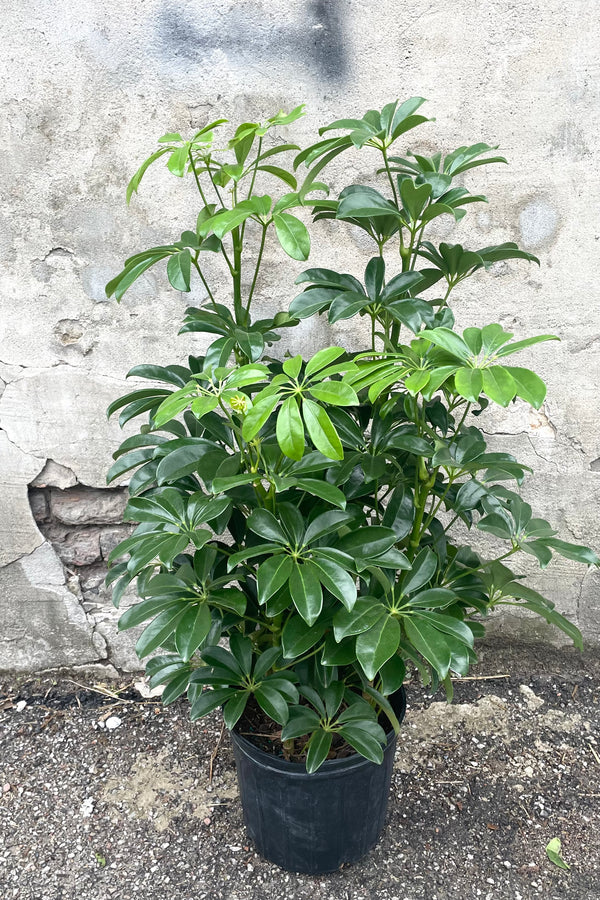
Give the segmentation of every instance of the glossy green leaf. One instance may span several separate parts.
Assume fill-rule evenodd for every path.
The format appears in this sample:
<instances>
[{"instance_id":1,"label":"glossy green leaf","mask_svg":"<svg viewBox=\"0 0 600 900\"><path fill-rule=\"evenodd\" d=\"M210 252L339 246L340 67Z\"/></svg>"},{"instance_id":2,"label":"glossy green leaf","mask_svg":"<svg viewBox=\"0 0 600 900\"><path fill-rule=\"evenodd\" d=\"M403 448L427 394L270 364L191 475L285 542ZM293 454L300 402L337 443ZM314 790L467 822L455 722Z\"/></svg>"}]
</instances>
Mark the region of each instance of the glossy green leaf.
<instances>
[{"instance_id":1,"label":"glossy green leaf","mask_svg":"<svg viewBox=\"0 0 600 900\"><path fill-rule=\"evenodd\" d=\"M190 717L191 721L195 721L211 712L215 709L221 706L227 701L236 696L237 692L234 688L224 687L226 688L218 688L214 690L206 690L202 692L192 705L190 713Z\"/></svg>"},{"instance_id":2,"label":"glossy green leaf","mask_svg":"<svg viewBox=\"0 0 600 900\"><path fill-rule=\"evenodd\" d=\"M343 609L338 611L333 619L335 641L339 642L349 636L363 633L373 626L387 615L387 610L380 602L371 597L364 597L359 597L351 610Z\"/></svg>"},{"instance_id":3,"label":"glossy green leaf","mask_svg":"<svg viewBox=\"0 0 600 900\"><path fill-rule=\"evenodd\" d=\"M349 533L337 541L336 547L352 557L358 556L364 559L376 558L391 548L396 542L396 536L392 529L382 526L366 526Z\"/></svg>"},{"instance_id":4,"label":"glossy green leaf","mask_svg":"<svg viewBox=\"0 0 600 900\"><path fill-rule=\"evenodd\" d=\"M272 395L264 398L254 403L252 407L247 414L244 420L242 428L242 435L245 441L252 441L260 431L277 405L280 399L278 395Z\"/></svg>"},{"instance_id":5,"label":"glossy green leaf","mask_svg":"<svg viewBox=\"0 0 600 900\"><path fill-rule=\"evenodd\" d=\"M315 555L311 563L317 570L316 575L323 586L334 596L343 603L347 610L351 610L356 602L357 596L357 592L355 579L347 572L334 562L325 558Z\"/></svg>"},{"instance_id":6,"label":"glossy green leaf","mask_svg":"<svg viewBox=\"0 0 600 900\"><path fill-rule=\"evenodd\" d=\"M166 639L175 632L178 625L188 610L187 604L180 604L178 607L165 609L154 620L141 634L136 644L136 653L141 658L148 655L163 644Z\"/></svg>"},{"instance_id":7,"label":"glossy green leaf","mask_svg":"<svg viewBox=\"0 0 600 900\"><path fill-rule=\"evenodd\" d=\"M307 259L310 253L310 237L307 228L298 218L287 213L280 213L274 216L273 221L278 239L282 247L289 257L294 259L303 261Z\"/></svg>"},{"instance_id":8,"label":"glossy green leaf","mask_svg":"<svg viewBox=\"0 0 600 900\"><path fill-rule=\"evenodd\" d=\"M323 598L321 586L313 567L303 564L294 563L289 579L289 589L291 597L297 610L307 624L311 626L315 623L322 609Z\"/></svg>"},{"instance_id":9,"label":"glossy green leaf","mask_svg":"<svg viewBox=\"0 0 600 900\"><path fill-rule=\"evenodd\" d=\"M282 634L283 658L290 659L299 657L317 645L321 640L328 626L320 620L310 627L300 615L292 615L286 622Z\"/></svg>"},{"instance_id":10,"label":"glossy green leaf","mask_svg":"<svg viewBox=\"0 0 600 900\"><path fill-rule=\"evenodd\" d=\"M276 430L277 440L282 451L288 458L295 460L301 460L304 453L305 445L304 428L297 401L295 397L288 397L282 404L277 417Z\"/></svg>"},{"instance_id":11,"label":"glossy green leaf","mask_svg":"<svg viewBox=\"0 0 600 900\"><path fill-rule=\"evenodd\" d=\"M476 403L483 389L483 373L481 369L475 368L460 368L455 374L454 378L456 390L459 394L467 399L470 403Z\"/></svg>"},{"instance_id":12,"label":"glossy green leaf","mask_svg":"<svg viewBox=\"0 0 600 900\"><path fill-rule=\"evenodd\" d=\"M277 544L288 545L288 538L276 518L268 511L264 509L258 508L252 511L247 520L248 527L256 534L267 541L273 541Z\"/></svg>"},{"instance_id":13,"label":"glossy green leaf","mask_svg":"<svg viewBox=\"0 0 600 900\"><path fill-rule=\"evenodd\" d=\"M211 626L211 620L210 609L206 603L191 605L178 623L175 633L175 641L178 652L187 663L208 634Z\"/></svg>"},{"instance_id":14,"label":"glossy green leaf","mask_svg":"<svg viewBox=\"0 0 600 900\"><path fill-rule=\"evenodd\" d=\"M501 406L506 407L516 394L517 386L511 375L504 367L497 366L482 369L483 389L489 397Z\"/></svg>"},{"instance_id":15,"label":"glossy green leaf","mask_svg":"<svg viewBox=\"0 0 600 900\"><path fill-rule=\"evenodd\" d=\"M302 404L302 412L307 431L316 449L331 459L339 460L343 459L343 449L338 435L329 417L323 408L313 401L304 398Z\"/></svg>"},{"instance_id":16,"label":"glossy green leaf","mask_svg":"<svg viewBox=\"0 0 600 900\"><path fill-rule=\"evenodd\" d=\"M516 394L536 409L541 408L546 396L546 386L540 377L530 370L524 368L505 366L505 371L509 373L513 380L516 386Z\"/></svg>"},{"instance_id":17,"label":"glossy green leaf","mask_svg":"<svg viewBox=\"0 0 600 900\"><path fill-rule=\"evenodd\" d=\"M341 381L324 381L318 384L313 384L309 389L313 397L322 402L336 406L344 406L359 405L359 400L357 394L351 386Z\"/></svg>"},{"instance_id":18,"label":"glossy green leaf","mask_svg":"<svg viewBox=\"0 0 600 900\"><path fill-rule=\"evenodd\" d=\"M404 620L404 626L408 638L413 646L432 666L438 674L440 679L444 679L448 673L451 660L451 652L445 637L434 627L421 619L410 618Z\"/></svg>"},{"instance_id":19,"label":"glossy green leaf","mask_svg":"<svg viewBox=\"0 0 600 900\"><path fill-rule=\"evenodd\" d=\"M285 584L286 584L290 577L293 565L291 557L287 555L282 554L270 557L261 564L257 571L257 582L259 603L263 604Z\"/></svg>"},{"instance_id":20,"label":"glossy green leaf","mask_svg":"<svg viewBox=\"0 0 600 900\"><path fill-rule=\"evenodd\" d=\"M175 290L189 292L190 290L191 264L191 257L189 249L186 248L180 252L170 257L167 264L167 273L170 284Z\"/></svg>"},{"instance_id":21,"label":"glossy green leaf","mask_svg":"<svg viewBox=\"0 0 600 900\"><path fill-rule=\"evenodd\" d=\"M301 706L290 709L289 719L282 729L281 736L282 741L298 738L311 733L320 727L320 719L316 712L309 707Z\"/></svg>"},{"instance_id":22,"label":"glossy green leaf","mask_svg":"<svg viewBox=\"0 0 600 900\"><path fill-rule=\"evenodd\" d=\"M397 619L390 616L384 616L369 629L359 634L356 641L356 655L368 679L372 680L383 664L394 655L398 648L400 640L400 627Z\"/></svg>"},{"instance_id":23,"label":"glossy green leaf","mask_svg":"<svg viewBox=\"0 0 600 900\"><path fill-rule=\"evenodd\" d=\"M330 749L333 736L331 732L319 728L313 734L310 740L306 760L306 771L311 774L318 770L326 759Z\"/></svg>"}]
</instances>

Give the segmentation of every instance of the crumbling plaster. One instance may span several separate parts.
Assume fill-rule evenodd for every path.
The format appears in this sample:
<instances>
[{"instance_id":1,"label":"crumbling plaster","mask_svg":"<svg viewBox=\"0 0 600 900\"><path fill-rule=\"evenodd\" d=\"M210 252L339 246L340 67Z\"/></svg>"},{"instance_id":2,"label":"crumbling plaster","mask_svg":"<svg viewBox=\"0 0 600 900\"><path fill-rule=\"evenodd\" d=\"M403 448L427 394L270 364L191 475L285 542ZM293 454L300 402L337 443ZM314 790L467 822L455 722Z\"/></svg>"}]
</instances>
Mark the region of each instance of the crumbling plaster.
<instances>
[{"instance_id":1,"label":"crumbling plaster","mask_svg":"<svg viewBox=\"0 0 600 900\"><path fill-rule=\"evenodd\" d=\"M105 300L104 285L131 252L175 236L194 219L194 189L159 168L151 170L128 210L124 201L125 183L161 133L173 129L189 130L218 115L255 119L306 100L309 115L293 129L302 144L314 139L317 126L342 114L354 115L398 96L423 95L436 122L410 136L423 152L482 139L500 146L512 165L477 169L470 182L491 199L458 228L440 219L438 237L488 244L512 239L541 256L541 269L522 263L501 264L471 282L454 307L461 326L496 320L519 335L554 331L563 341L523 355L548 382L549 400L540 414L519 406L480 421L496 442L536 468L523 490L541 515L548 515L565 538L600 545L600 308L597 297L600 92L597 71L600 10L595 0L488 2L417 0L400 13L394 2L333 4L317 0L249 0L235 2L148 0L50 3L34 0L27 4L3 3L3 54L0 65L4 128L0 191L0 668L33 669L98 662L132 668L131 642L115 638L115 613L107 602L95 615L85 611L77 586L37 527L27 499L27 486L38 479L62 489L69 481L100 488L121 434L103 415L108 402L124 391L126 370L139 362L176 362L203 348L203 338L175 336L185 306L203 299L198 285L186 297L170 290L161 267L146 274L119 305ZM548 594L576 619L590 641L600 641L599 579L580 565L560 563L539 578ZM327 222L314 240L313 264L331 263L360 275L369 254L361 236ZM271 245L257 301L258 310L285 308L294 295L293 278L303 265L289 262ZM329 329L318 319L301 325L300 341L308 354L323 342L359 346L361 327L344 321ZM359 156L345 160L337 182L369 178L369 162ZM520 635L530 633L529 620L509 622Z\"/></svg>"}]
</instances>

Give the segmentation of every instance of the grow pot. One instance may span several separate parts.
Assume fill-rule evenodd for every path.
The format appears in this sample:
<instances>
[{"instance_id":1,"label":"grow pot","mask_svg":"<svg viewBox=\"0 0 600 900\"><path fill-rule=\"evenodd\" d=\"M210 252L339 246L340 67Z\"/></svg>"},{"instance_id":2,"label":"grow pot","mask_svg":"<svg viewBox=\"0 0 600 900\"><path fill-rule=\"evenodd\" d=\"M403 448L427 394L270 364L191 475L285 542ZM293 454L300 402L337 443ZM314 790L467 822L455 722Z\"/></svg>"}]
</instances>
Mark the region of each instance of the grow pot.
<instances>
[{"instance_id":1,"label":"grow pot","mask_svg":"<svg viewBox=\"0 0 600 900\"><path fill-rule=\"evenodd\" d=\"M250 837L263 857L287 870L310 874L318 874L335 871L343 864L357 861L375 846L383 828L386 814L396 742L394 730L387 731L387 741L382 764L378 765L355 753L345 758L327 760L314 774L308 774L303 763L287 761L263 751L234 730L232 737L245 824ZM400 723L404 716L406 703L404 687L389 698Z\"/></svg>"}]
</instances>

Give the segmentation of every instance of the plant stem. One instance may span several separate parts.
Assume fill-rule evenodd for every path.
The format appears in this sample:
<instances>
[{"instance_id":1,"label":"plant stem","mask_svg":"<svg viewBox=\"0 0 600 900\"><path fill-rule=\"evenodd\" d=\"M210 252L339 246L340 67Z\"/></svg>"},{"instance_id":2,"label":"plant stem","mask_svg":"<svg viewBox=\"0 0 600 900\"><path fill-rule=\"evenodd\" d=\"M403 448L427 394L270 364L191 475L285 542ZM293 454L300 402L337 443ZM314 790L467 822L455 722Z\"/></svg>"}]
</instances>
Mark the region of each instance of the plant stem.
<instances>
[{"instance_id":1,"label":"plant stem","mask_svg":"<svg viewBox=\"0 0 600 900\"><path fill-rule=\"evenodd\" d=\"M398 206L398 196L396 188L389 164L386 147L382 145L381 151L383 156L385 168L387 173L388 179L390 183L394 198L396 206Z\"/></svg>"},{"instance_id":2,"label":"plant stem","mask_svg":"<svg viewBox=\"0 0 600 900\"><path fill-rule=\"evenodd\" d=\"M208 294L209 298L215 309L218 313L214 297L206 280L199 266L198 262L196 257L191 256L192 262Z\"/></svg>"},{"instance_id":3,"label":"plant stem","mask_svg":"<svg viewBox=\"0 0 600 900\"><path fill-rule=\"evenodd\" d=\"M268 225L264 224L263 227L260 246L258 254L257 261L246 307L246 312L249 313L251 304L262 259Z\"/></svg>"},{"instance_id":4,"label":"plant stem","mask_svg":"<svg viewBox=\"0 0 600 900\"><path fill-rule=\"evenodd\" d=\"M236 323L242 325L244 324L244 309L242 301L241 284L242 243L239 226L238 226L231 231L233 244L234 259L232 272L234 297L234 308Z\"/></svg>"}]
</instances>

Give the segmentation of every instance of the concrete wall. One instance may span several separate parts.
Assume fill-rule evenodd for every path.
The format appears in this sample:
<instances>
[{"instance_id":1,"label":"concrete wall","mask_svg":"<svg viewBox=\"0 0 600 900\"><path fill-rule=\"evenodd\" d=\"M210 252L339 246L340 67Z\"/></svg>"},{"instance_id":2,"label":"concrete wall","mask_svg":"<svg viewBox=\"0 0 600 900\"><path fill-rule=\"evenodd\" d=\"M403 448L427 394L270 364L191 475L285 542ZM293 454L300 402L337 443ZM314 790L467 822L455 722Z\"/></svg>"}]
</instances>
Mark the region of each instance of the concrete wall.
<instances>
[{"instance_id":1,"label":"concrete wall","mask_svg":"<svg viewBox=\"0 0 600 900\"><path fill-rule=\"evenodd\" d=\"M541 270L524 263L504 264L474 280L454 307L461 326L495 320L521 335L554 331L563 342L532 349L529 360L548 381L549 398L540 414L519 406L488 421L486 427L537 471L524 490L541 515L549 516L565 539L600 544L600 313L597 288L600 100L597 48L600 37L600 8L595 0L502 0L398 3L330 0L179 0L15 3L3 0L2 90L4 94L0 236L0 668L23 670L68 665L135 666L130 645L115 638L114 615L100 585L103 556L114 537L121 497L105 495L105 474L121 435L103 414L108 402L123 392L125 372L138 362L174 362L202 349L202 338L177 338L177 328L189 297L172 292L160 267L143 278L120 305L105 300L104 285L131 252L171 239L194 222L194 191L161 169L152 170L128 211L123 200L127 180L166 130L189 132L217 115L255 120L306 100L310 114L293 128L299 143L314 141L317 126L341 115L354 115L398 97L424 96L437 123L420 128L406 144L425 151L483 140L500 146L513 165L476 170L468 183L491 199L461 227L460 237L486 244L513 239L542 258ZM599 578L576 564L557 562L538 580L562 609L573 616L592 643L600 640ZM367 257L365 247L348 232L324 226L310 263L337 265L360 275ZM259 296L265 308L287 308L301 264L291 263L272 247ZM330 330L313 319L302 328L307 353L323 340L357 346L359 335L342 322ZM365 155L344 159L343 181L368 177L368 161ZM527 636L534 635L528 619L504 624ZM439 236L459 240L458 230L445 223ZM70 547L60 560L50 541Z\"/></svg>"}]
</instances>

